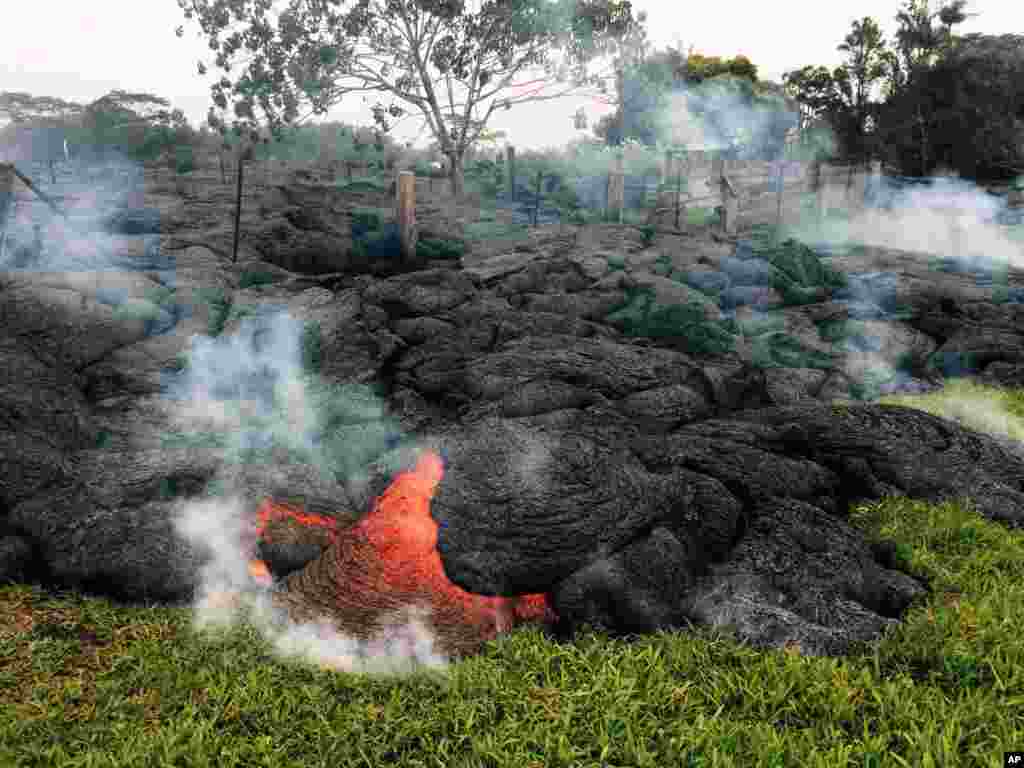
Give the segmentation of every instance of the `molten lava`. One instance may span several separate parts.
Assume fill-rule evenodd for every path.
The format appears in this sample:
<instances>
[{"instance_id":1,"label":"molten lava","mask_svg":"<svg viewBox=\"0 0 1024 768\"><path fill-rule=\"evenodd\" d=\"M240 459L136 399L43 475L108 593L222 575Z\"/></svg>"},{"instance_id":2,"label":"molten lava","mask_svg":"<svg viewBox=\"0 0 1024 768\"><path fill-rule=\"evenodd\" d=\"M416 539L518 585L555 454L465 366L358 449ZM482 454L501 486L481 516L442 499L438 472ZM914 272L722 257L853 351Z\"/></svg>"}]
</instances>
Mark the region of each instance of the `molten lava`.
<instances>
[{"instance_id":1,"label":"molten lava","mask_svg":"<svg viewBox=\"0 0 1024 768\"><path fill-rule=\"evenodd\" d=\"M251 559L248 565L248 571L251 578L259 585L265 587L271 586L273 580L269 569L265 563L259 559Z\"/></svg>"},{"instance_id":2,"label":"molten lava","mask_svg":"<svg viewBox=\"0 0 1024 768\"><path fill-rule=\"evenodd\" d=\"M328 580L337 586L334 609L344 624L362 624L369 618L367 609L406 603L425 603L431 608L435 621L445 625L454 637L485 641L521 622L552 622L557 618L545 594L531 594L511 598L480 596L461 589L446 577L437 548L438 526L430 515L430 503L444 473L443 461L437 453L425 452L411 471L399 473L362 520L342 530L334 520L304 513L294 507L267 500L260 507L256 532L266 540L268 526L275 521L287 520L323 529L332 550L307 567L306 572L289 579L289 590L314 581L310 575L331 562ZM269 572L260 560L250 562L250 572L269 580Z\"/></svg>"}]
</instances>

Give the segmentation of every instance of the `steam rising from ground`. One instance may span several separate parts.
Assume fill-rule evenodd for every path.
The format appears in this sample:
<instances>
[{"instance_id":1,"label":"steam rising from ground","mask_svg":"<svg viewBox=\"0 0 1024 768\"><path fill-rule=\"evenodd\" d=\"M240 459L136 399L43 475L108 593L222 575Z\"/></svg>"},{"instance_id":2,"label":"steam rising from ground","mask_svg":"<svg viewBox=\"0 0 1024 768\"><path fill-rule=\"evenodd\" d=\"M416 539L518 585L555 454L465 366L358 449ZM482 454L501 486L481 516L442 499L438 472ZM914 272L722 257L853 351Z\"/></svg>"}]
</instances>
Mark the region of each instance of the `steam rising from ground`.
<instances>
[{"instance_id":1,"label":"steam rising from ground","mask_svg":"<svg viewBox=\"0 0 1024 768\"><path fill-rule=\"evenodd\" d=\"M1001 201L968 181L953 177L938 176L929 180L928 186L917 186L895 191L882 176L873 182L869 192L881 206L854 207L846 219L805 220L789 228L792 235L807 242L835 247L858 245L901 250L935 258L952 259L968 267L1021 268L1024 264L1024 246L1011 238L1008 228L999 224L997 218L1005 206Z\"/></svg>"},{"instance_id":2,"label":"steam rising from ground","mask_svg":"<svg viewBox=\"0 0 1024 768\"><path fill-rule=\"evenodd\" d=\"M284 312L245 318L237 334L220 338L194 337L188 373L175 389L181 403L177 418L181 431L219 435L226 463L207 497L182 502L176 524L179 534L207 555L194 605L194 619L197 630L224 629L246 618L282 656L300 658L350 672L398 673L446 667L446 659L434 651L434 640L421 613L416 608L386 620L378 636L366 643L338 632L327 619L311 624L296 624L272 604L270 591L257 585L247 570L254 551L254 510L247 505L243 485L254 472L273 471L273 466L261 467L269 450L284 450L295 458L328 472L332 457L321 434L320 411L311 393L317 383L302 370L300 351L301 327Z\"/></svg>"},{"instance_id":3,"label":"steam rising from ground","mask_svg":"<svg viewBox=\"0 0 1024 768\"><path fill-rule=\"evenodd\" d=\"M122 207L142 207L141 196L144 170L140 164L126 159L106 163L102 168L87 166L74 167L71 163L60 164L56 187L51 184L48 171L37 175L32 181L46 194L59 197L58 207L66 214L66 218L53 213L48 206L18 180L13 183L16 195L7 223L7 235L0 270L64 272L75 271L98 271L117 267L114 256L122 244L117 236L104 232L104 220L113 212ZM34 253L37 225L42 246L41 253ZM27 174L28 168L18 163L19 170ZM155 235L145 239L155 244ZM132 206L133 197L139 202Z\"/></svg>"}]
</instances>

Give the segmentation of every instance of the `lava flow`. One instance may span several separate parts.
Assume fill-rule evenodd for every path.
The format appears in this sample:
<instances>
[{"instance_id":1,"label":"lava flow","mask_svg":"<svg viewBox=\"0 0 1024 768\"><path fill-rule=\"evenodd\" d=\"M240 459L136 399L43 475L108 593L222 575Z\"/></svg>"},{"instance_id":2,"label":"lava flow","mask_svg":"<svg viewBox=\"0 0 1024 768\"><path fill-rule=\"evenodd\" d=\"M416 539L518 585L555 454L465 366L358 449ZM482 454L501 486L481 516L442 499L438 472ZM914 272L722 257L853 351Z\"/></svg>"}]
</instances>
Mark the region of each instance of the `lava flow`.
<instances>
[{"instance_id":1,"label":"lava flow","mask_svg":"<svg viewBox=\"0 0 1024 768\"><path fill-rule=\"evenodd\" d=\"M437 548L438 526L430 515L430 503L444 473L443 462L437 452L424 452L413 470L399 473L362 520L352 526L341 529L334 520L304 513L295 507L267 499L260 507L256 534L267 540L270 523L285 520L320 529L317 533L327 537L328 548L319 559L288 580L289 602L306 595L322 605L327 592L332 596L328 606L343 626L361 626L385 607L392 608L402 604L425 603L430 607L438 633L481 642L524 622L551 623L557 618L545 594L532 594L509 598L481 596L462 589L447 579ZM261 560L251 560L250 572L259 584L270 585L270 571Z\"/></svg>"}]
</instances>

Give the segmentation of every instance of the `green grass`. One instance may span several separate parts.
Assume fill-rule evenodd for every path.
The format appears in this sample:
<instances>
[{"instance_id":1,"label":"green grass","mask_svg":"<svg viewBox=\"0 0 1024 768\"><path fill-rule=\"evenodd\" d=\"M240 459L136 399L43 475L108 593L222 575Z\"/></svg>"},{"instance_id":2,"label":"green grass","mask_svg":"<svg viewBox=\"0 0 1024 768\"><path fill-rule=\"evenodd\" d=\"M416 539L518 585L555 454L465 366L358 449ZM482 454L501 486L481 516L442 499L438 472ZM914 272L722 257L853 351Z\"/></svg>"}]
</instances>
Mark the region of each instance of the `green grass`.
<instances>
[{"instance_id":1,"label":"green grass","mask_svg":"<svg viewBox=\"0 0 1024 768\"><path fill-rule=\"evenodd\" d=\"M871 537L894 541L909 571L927 577L935 590L874 648L865 647L842 659L804 657L796 648L767 652L753 650L714 630L657 635L630 642L587 631L572 644L555 644L535 628L521 628L489 645L483 654L452 665L444 677L373 678L278 660L249 625L207 638L193 633L187 608L118 606L110 601L26 586L0 587L0 766L437 766L806 766L824 768L878 766L1001 766L1001 754L1024 741L1024 534L986 521L964 504L927 505L900 497L852 509L851 520ZM983 397L1024 415L1024 395L955 385L937 398L885 398L949 414L953 395ZM969 423L974 407L952 415Z\"/></svg>"}]
</instances>

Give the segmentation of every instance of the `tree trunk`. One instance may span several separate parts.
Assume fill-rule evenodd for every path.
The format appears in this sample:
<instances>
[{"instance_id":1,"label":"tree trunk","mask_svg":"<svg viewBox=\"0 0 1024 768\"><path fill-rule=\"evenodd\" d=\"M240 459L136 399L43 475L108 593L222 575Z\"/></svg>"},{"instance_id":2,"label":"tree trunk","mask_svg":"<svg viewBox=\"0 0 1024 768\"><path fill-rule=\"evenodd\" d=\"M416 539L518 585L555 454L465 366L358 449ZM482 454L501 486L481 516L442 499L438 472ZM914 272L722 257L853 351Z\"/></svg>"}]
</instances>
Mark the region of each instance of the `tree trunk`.
<instances>
[{"instance_id":1,"label":"tree trunk","mask_svg":"<svg viewBox=\"0 0 1024 768\"><path fill-rule=\"evenodd\" d=\"M919 127L921 134L921 175L924 176L928 174L928 164L929 158L928 149L928 140L927 129L921 107L918 105L917 118Z\"/></svg>"},{"instance_id":2,"label":"tree trunk","mask_svg":"<svg viewBox=\"0 0 1024 768\"><path fill-rule=\"evenodd\" d=\"M449 162L449 173L451 181L451 188L452 196L456 199L460 199L464 191L464 153L459 153L453 152L448 154Z\"/></svg>"}]
</instances>

